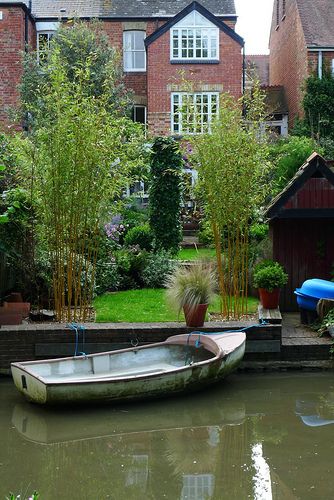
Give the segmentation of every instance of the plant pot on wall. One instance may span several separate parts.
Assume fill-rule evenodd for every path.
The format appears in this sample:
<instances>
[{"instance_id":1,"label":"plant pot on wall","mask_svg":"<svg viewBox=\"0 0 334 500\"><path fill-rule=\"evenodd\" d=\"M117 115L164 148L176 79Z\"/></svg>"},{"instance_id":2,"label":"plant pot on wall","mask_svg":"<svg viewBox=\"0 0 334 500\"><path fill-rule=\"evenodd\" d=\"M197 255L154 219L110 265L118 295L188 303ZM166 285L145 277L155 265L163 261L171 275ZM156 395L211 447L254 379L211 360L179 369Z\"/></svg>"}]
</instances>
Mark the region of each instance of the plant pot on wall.
<instances>
[{"instance_id":1,"label":"plant pot on wall","mask_svg":"<svg viewBox=\"0 0 334 500\"><path fill-rule=\"evenodd\" d=\"M190 327L202 327L204 324L206 313L208 308L208 304L200 304L192 308L186 305L183 306L183 309L186 321L186 325Z\"/></svg>"},{"instance_id":2,"label":"plant pot on wall","mask_svg":"<svg viewBox=\"0 0 334 500\"><path fill-rule=\"evenodd\" d=\"M288 276L285 272L283 267L277 262L269 261L263 261L257 265L254 271L254 286L258 288L261 304L266 309L276 309L279 305L280 289L288 282Z\"/></svg>"},{"instance_id":3,"label":"plant pot on wall","mask_svg":"<svg viewBox=\"0 0 334 500\"><path fill-rule=\"evenodd\" d=\"M263 288L259 288L259 293L260 301L264 309L274 309L278 308L279 304L280 292L280 288L276 288L271 291L269 291Z\"/></svg>"}]
</instances>

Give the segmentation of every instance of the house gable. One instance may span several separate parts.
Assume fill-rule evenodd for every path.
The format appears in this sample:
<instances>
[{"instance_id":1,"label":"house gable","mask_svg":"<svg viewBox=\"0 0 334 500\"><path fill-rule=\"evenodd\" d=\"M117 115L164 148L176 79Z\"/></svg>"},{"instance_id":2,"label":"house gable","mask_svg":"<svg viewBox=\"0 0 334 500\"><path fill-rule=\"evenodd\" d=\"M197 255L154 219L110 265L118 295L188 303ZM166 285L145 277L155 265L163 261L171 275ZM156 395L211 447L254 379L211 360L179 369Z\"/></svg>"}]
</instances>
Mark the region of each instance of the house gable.
<instances>
[{"instance_id":1,"label":"house gable","mask_svg":"<svg viewBox=\"0 0 334 500\"><path fill-rule=\"evenodd\" d=\"M194 11L195 11L205 18L214 25L224 32L234 40L242 47L244 46L244 42L243 38L238 35L233 29L226 25L223 21L219 19L199 3L195 0L175 16L171 19L149 36L145 39L145 45L148 46L162 35L168 31L174 26L185 18Z\"/></svg>"}]
</instances>

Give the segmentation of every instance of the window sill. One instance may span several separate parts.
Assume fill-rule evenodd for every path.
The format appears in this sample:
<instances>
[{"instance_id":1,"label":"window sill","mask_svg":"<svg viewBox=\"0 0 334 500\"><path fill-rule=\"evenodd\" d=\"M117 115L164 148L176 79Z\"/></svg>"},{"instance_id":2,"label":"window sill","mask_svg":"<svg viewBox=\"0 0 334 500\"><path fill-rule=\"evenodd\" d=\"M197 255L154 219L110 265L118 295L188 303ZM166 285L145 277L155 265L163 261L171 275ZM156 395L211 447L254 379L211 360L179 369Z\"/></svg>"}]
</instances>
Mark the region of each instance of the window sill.
<instances>
[{"instance_id":1,"label":"window sill","mask_svg":"<svg viewBox=\"0 0 334 500\"><path fill-rule=\"evenodd\" d=\"M178 60L170 60L170 63L173 64L219 64L219 60L212 60L208 59L209 60L188 59L180 60L182 59Z\"/></svg>"},{"instance_id":2,"label":"window sill","mask_svg":"<svg viewBox=\"0 0 334 500\"><path fill-rule=\"evenodd\" d=\"M147 70L145 69L139 70L141 69L135 69L131 70L127 69L123 69L123 72L126 73L131 73L129 74L138 73L146 73Z\"/></svg>"}]
</instances>

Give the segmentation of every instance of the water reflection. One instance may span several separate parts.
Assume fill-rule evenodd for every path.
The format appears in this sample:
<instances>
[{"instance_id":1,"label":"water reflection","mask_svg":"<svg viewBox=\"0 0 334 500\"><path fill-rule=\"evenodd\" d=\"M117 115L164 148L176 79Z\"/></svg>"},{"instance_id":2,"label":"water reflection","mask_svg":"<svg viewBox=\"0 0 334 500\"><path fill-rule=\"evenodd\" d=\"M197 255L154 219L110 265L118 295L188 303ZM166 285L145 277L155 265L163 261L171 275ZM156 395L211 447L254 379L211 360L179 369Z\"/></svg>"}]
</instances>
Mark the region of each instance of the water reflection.
<instances>
[{"instance_id":1,"label":"water reflection","mask_svg":"<svg viewBox=\"0 0 334 500\"><path fill-rule=\"evenodd\" d=\"M258 500L330 498L334 485L331 471L327 471L333 452L330 423L334 421L332 380L330 376L316 376L312 374L312 379L307 376L234 376L225 384L211 391L192 396L137 405L83 409L49 410L28 404L16 394L11 384L0 382L0 426L4 431L0 437L0 499L11 490L17 491L36 488L41 492L41 500L66 499L124 499L239 500L248 498ZM316 416L326 422L312 428L306 419ZM306 395L304 391L312 382L313 393Z\"/></svg>"}]
</instances>

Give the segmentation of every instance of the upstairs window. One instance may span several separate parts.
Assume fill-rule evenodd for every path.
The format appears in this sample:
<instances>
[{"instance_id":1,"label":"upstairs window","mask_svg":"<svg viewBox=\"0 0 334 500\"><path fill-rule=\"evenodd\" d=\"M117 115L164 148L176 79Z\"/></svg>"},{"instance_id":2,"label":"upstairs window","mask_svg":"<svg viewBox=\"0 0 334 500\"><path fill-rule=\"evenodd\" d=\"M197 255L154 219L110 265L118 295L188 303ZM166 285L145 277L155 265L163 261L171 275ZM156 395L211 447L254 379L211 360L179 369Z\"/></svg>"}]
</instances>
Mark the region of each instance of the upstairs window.
<instances>
[{"instance_id":1,"label":"upstairs window","mask_svg":"<svg viewBox=\"0 0 334 500\"><path fill-rule=\"evenodd\" d=\"M213 119L218 116L219 97L219 93L213 92L207 93L199 92L197 93L172 93L171 99L172 99L171 105L172 109L171 124L172 133L179 135L187 134L198 134L210 132L210 125Z\"/></svg>"},{"instance_id":2,"label":"upstairs window","mask_svg":"<svg viewBox=\"0 0 334 500\"><path fill-rule=\"evenodd\" d=\"M38 62L41 63L45 62L48 58L48 56L50 48L50 44L52 39L54 35L54 32L49 31L47 32L38 32L37 35L37 52Z\"/></svg>"},{"instance_id":3,"label":"upstairs window","mask_svg":"<svg viewBox=\"0 0 334 500\"><path fill-rule=\"evenodd\" d=\"M219 29L207 19L196 11L194 11L187 16L172 27L170 31L171 41L171 61L184 60L219 60Z\"/></svg>"},{"instance_id":4,"label":"upstairs window","mask_svg":"<svg viewBox=\"0 0 334 500\"><path fill-rule=\"evenodd\" d=\"M146 31L125 31L123 34L123 49L124 71L129 72L142 71L146 71L146 54L144 42L146 35Z\"/></svg>"}]
</instances>

